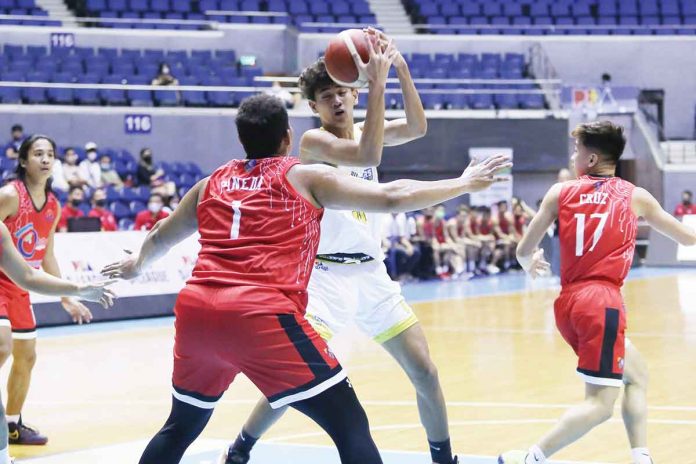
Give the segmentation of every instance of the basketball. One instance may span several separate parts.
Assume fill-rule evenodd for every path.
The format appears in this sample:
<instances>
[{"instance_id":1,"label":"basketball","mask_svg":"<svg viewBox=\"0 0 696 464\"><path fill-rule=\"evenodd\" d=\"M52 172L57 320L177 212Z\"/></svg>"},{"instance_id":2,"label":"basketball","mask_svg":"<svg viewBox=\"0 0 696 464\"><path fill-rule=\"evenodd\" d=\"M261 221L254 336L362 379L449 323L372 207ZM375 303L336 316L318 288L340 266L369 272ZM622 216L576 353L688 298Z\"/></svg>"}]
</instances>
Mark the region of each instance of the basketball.
<instances>
[{"instance_id":1,"label":"basketball","mask_svg":"<svg viewBox=\"0 0 696 464\"><path fill-rule=\"evenodd\" d=\"M348 29L341 32L330 41L325 51L325 63L327 71L332 80L342 86L356 88L364 87L367 83L367 78L360 70L356 64L352 55L353 52L357 52L365 64L369 61L369 50L366 35L361 29Z\"/></svg>"}]
</instances>

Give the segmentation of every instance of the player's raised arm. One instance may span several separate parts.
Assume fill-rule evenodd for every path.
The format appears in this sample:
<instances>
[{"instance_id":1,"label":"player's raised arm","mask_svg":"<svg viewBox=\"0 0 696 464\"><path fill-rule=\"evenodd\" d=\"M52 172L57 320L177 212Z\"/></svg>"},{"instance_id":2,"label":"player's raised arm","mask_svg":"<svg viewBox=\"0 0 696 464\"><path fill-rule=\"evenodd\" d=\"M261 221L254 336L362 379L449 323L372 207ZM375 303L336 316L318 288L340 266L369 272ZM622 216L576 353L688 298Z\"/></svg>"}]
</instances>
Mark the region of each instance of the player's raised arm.
<instances>
[{"instance_id":1,"label":"player's raised arm","mask_svg":"<svg viewBox=\"0 0 696 464\"><path fill-rule=\"evenodd\" d=\"M9 231L4 223L0 221L0 246L2 250L0 254L0 267L15 284L23 289L51 296L70 296L90 301L98 302L106 308L112 306L115 295L106 287L114 282L109 281L87 284L77 284L51 275L47 273L29 266L16 249L13 242Z\"/></svg>"},{"instance_id":2,"label":"player's raised arm","mask_svg":"<svg viewBox=\"0 0 696 464\"><path fill-rule=\"evenodd\" d=\"M386 81L389 69L397 53L393 45L388 45L383 51L381 46L373 46L372 40L368 40L370 60L367 64L363 64L360 58L356 57L356 62L362 69L368 80L368 99L366 116L360 141L337 137L328 130L314 129L304 134L300 143L300 157L304 163L321 162L345 166L358 166L371 167L380 165L384 143L384 119L385 103L384 98ZM323 125L332 125L332 118L350 116L357 99L357 90L338 86L332 82L321 60L303 72L299 84L304 96L309 99L311 108L321 116Z\"/></svg>"},{"instance_id":3,"label":"player's raised arm","mask_svg":"<svg viewBox=\"0 0 696 464\"><path fill-rule=\"evenodd\" d=\"M131 279L136 277L153 262L163 256L174 246L197 231L197 210L199 199L207 184L209 178L205 178L197 183L192 189L188 191L177 207L170 216L156 223L147 236L139 252L119 262L108 265L100 272L104 275L113 278Z\"/></svg>"},{"instance_id":4,"label":"player's raised arm","mask_svg":"<svg viewBox=\"0 0 696 464\"><path fill-rule=\"evenodd\" d=\"M688 246L696 245L696 231L690 227L685 225L664 210L654 197L646 190L642 188L636 187L633 192L632 201L632 209L636 215L642 217L647 221L649 225L662 234L683 245Z\"/></svg>"},{"instance_id":5,"label":"player's raised arm","mask_svg":"<svg viewBox=\"0 0 696 464\"><path fill-rule=\"evenodd\" d=\"M425 136L427 129L427 121L421 100L410 73L410 70L406 61L397 49L397 54L393 62L401 87L406 117L384 122L384 146L391 146L400 145ZM380 44L385 45L389 42L389 37L382 32L369 27L368 34L379 36Z\"/></svg>"},{"instance_id":6,"label":"player's raised arm","mask_svg":"<svg viewBox=\"0 0 696 464\"><path fill-rule=\"evenodd\" d=\"M551 187L545 196L538 213L534 216L517 247L516 253L518 262L532 277L536 277L542 274L548 270L550 266L543 258L543 250L539 250L535 253L536 249L546 232L556 219L558 215L558 206L559 196L563 185L559 183Z\"/></svg>"},{"instance_id":7,"label":"player's raised arm","mask_svg":"<svg viewBox=\"0 0 696 464\"><path fill-rule=\"evenodd\" d=\"M479 163L473 161L460 177L437 181L400 180L382 184L364 181L353 177L327 166L314 165L308 166L295 166L288 173L288 180L301 194L312 201L316 206L337 209L349 209L356 208L364 211L383 212L399 212L412 211L437 204L464 194L482 190L497 182L504 181L497 173L512 166L510 159L504 156L496 156Z\"/></svg>"}]
</instances>

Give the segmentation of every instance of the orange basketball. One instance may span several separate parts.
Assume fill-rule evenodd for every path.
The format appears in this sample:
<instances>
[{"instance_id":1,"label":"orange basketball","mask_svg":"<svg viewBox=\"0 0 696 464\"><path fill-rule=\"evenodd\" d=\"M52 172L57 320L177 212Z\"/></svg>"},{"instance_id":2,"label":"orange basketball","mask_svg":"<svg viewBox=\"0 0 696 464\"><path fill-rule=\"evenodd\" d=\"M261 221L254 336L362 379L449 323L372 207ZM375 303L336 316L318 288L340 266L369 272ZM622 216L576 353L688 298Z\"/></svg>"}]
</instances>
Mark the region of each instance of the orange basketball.
<instances>
[{"instance_id":1,"label":"orange basketball","mask_svg":"<svg viewBox=\"0 0 696 464\"><path fill-rule=\"evenodd\" d=\"M369 62L369 50L366 35L361 29L348 29L341 32L330 41L325 52L325 62L327 71L332 80L341 86L356 88L363 87L368 83L366 76L361 72L353 58L352 53L356 51L364 63Z\"/></svg>"}]
</instances>

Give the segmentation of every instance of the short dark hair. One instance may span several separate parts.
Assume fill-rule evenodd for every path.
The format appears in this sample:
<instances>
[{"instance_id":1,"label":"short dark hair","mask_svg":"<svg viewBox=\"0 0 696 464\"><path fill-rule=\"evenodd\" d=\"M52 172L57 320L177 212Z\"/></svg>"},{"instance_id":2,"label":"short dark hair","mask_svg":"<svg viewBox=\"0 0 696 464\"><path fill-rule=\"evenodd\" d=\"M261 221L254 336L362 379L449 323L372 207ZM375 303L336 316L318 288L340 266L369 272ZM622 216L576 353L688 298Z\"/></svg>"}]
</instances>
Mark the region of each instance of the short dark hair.
<instances>
[{"instance_id":1,"label":"short dark hair","mask_svg":"<svg viewBox=\"0 0 696 464\"><path fill-rule=\"evenodd\" d=\"M682 193L683 196L683 194L687 194L692 197L693 197L693 195L692 191L688 190L684 190Z\"/></svg>"},{"instance_id":2,"label":"short dark hair","mask_svg":"<svg viewBox=\"0 0 696 464\"><path fill-rule=\"evenodd\" d=\"M579 141L584 146L590 150L601 155L614 164L617 164L624 150L626 143L626 138L624 134L624 127L605 120L580 124L572 131L571 135Z\"/></svg>"},{"instance_id":3,"label":"short dark hair","mask_svg":"<svg viewBox=\"0 0 696 464\"><path fill-rule=\"evenodd\" d=\"M338 85L332 80L327 71L323 57L321 57L311 65L304 69L299 78L298 85L301 90L303 97L314 102L316 98L316 92L323 88L334 86Z\"/></svg>"},{"instance_id":4,"label":"short dark hair","mask_svg":"<svg viewBox=\"0 0 696 464\"><path fill-rule=\"evenodd\" d=\"M508 202L505 200L501 200L497 202L496 205L499 206L503 205L508 206Z\"/></svg>"},{"instance_id":5,"label":"short dark hair","mask_svg":"<svg viewBox=\"0 0 696 464\"><path fill-rule=\"evenodd\" d=\"M69 195L73 193L75 191L80 191L84 193L84 190L80 187L76 186L72 186L69 190Z\"/></svg>"},{"instance_id":6,"label":"short dark hair","mask_svg":"<svg viewBox=\"0 0 696 464\"><path fill-rule=\"evenodd\" d=\"M162 194L158 193L151 193L149 197L148 201L156 197L159 198L164 204L164 197Z\"/></svg>"},{"instance_id":7,"label":"short dark hair","mask_svg":"<svg viewBox=\"0 0 696 464\"><path fill-rule=\"evenodd\" d=\"M19 131L23 132L23 126L19 124L14 124L11 128L11 132Z\"/></svg>"},{"instance_id":8,"label":"short dark hair","mask_svg":"<svg viewBox=\"0 0 696 464\"><path fill-rule=\"evenodd\" d=\"M239 138L249 159L265 158L277 155L289 128L288 114L283 101L272 95L260 94L244 99L240 105L236 119L236 124Z\"/></svg>"}]
</instances>

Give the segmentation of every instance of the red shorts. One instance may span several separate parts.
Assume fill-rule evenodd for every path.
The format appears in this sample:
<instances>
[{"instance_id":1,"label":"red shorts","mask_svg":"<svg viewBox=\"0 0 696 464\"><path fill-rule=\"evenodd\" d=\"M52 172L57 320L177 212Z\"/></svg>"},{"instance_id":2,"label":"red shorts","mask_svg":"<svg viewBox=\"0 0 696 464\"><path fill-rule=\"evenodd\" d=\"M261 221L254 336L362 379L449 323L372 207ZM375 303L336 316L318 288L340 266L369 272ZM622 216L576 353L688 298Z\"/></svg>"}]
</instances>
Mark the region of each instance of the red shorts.
<instances>
[{"instance_id":1,"label":"red shorts","mask_svg":"<svg viewBox=\"0 0 696 464\"><path fill-rule=\"evenodd\" d=\"M626 324L625 309L620 289L614 285L598 281L574 283L564 287L554 305L556 324L561 334L579 357L577 371L584 381L591 384L622 387L625 350L625 332Z\"/></svg>"},{"instance_id":2,"label":"red shorts","mask_svg":"<svg viewBox=\"0 0 696 464\"><path fill-rule=\"evenodd\" d=\"M14 339L36 339L36 322L33 310L28 293L16 287L14 289L5 284L0 286L0 326L10 326L12 331L12 335Z\"/></svg>"},{"instance_id":3,"label":"red shorts","mask_svg":"<svg viewBox=\"0 0 696 464\"><path fill-rule=\"evenodd\" d=\"M174 396L180 400L201 408L213 408L239 372L243 373L257 386L275 408L315 396L343 380L347 376L325 342L314 330L291 300L278 291L272 309L266 304L254 304L255 300L267 302L269 290L256 287L222 287L206 285L189 284L180 292L175 306L176 328L173 378Z\"/></svg>"}]
</instances>

